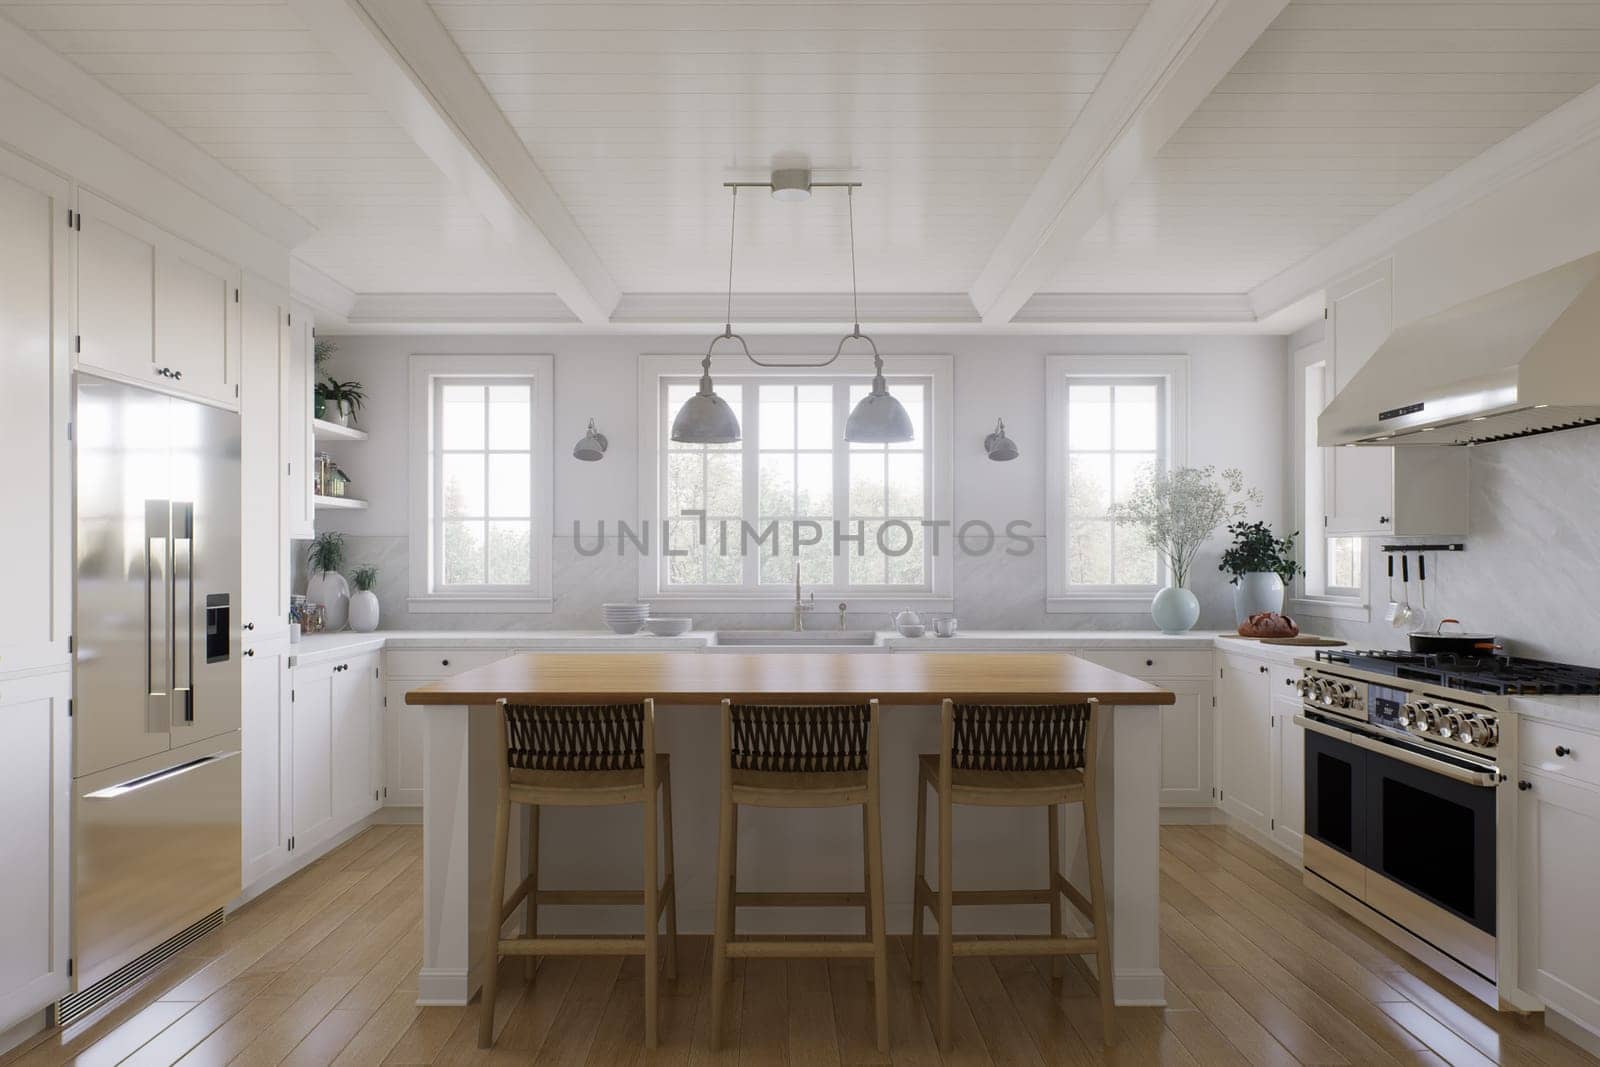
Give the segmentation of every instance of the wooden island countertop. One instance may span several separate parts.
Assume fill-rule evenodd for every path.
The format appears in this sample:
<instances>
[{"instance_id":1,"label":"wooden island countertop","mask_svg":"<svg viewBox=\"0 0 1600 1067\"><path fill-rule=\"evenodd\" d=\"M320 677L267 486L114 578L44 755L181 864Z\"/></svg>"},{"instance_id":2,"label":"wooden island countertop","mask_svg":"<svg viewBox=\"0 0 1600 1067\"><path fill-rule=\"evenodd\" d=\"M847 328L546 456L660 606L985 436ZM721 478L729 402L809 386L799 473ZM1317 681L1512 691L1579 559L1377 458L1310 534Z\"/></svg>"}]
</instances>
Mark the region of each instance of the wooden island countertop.
<instances>
[{"instance_id":1,"label":"wooden island countertop","mask_svg":"<svg viewBox=\"0 0 1600 1067\"><path fill-rule=\"evenodd\" d=\"M409 705L483 706L504 698L513 702L614 702L653 698L658 705L717 704L723 697L829 703L876 697L885 705L928 705L944 700L1033 703L1082 701L1094 696L1106 705L1171 705L1175 694L1067 653L964 652L896 654L760 652L751 653L649 652L597 653L546 653L517 654L406 693Z\"/></svg>"}]
</instances>

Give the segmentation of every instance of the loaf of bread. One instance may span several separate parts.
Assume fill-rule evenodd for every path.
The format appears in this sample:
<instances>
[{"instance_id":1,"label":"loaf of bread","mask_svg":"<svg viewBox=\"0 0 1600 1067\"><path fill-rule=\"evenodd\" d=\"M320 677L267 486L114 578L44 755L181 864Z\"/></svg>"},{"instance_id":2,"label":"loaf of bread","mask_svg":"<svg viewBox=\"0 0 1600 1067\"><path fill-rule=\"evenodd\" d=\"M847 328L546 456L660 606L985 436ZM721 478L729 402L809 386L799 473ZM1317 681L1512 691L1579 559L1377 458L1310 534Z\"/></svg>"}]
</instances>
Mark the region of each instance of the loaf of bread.
<instances>
[{"instance_id":1,"label":"loaf of bread","mask_svg":"<svg viewBox=\"0 0 1600 1067\"><path fill-rule=\"evenodd\" d=\"M1265 612L1252 615L1237 629L1240 636L1256 638L1283 638L1299 636L1299 628L1292 618L1278 613Z\"/></svg>"}]
</instances>

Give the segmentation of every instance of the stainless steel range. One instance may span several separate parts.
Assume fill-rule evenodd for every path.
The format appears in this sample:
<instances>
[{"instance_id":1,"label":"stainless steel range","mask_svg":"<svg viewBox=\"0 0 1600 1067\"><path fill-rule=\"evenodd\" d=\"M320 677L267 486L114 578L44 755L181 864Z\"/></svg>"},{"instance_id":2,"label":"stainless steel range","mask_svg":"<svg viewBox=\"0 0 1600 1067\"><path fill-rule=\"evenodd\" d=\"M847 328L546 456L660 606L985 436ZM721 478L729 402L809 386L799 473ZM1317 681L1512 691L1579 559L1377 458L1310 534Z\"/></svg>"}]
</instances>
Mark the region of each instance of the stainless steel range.
<instances>
[{"instance_id":1,"label":"stainless steel range","mask_svg":"<svg viewBox=\"0 0 1600 1067\"><path fill-rule=\"evenodd\" d=\"M1305 729L1305 864L1307 885L1498 1008L1523 1011L1536 1005L1516 989L1515 789L1502 788L1517 765L1515 720L1505 698L1512 694L1600 694L1600 670L1503 656L1467 657L1387 651L1357 652L1337 649L1300 661L1303 710L1295 721Z\"/></svg>"}]
</instances>

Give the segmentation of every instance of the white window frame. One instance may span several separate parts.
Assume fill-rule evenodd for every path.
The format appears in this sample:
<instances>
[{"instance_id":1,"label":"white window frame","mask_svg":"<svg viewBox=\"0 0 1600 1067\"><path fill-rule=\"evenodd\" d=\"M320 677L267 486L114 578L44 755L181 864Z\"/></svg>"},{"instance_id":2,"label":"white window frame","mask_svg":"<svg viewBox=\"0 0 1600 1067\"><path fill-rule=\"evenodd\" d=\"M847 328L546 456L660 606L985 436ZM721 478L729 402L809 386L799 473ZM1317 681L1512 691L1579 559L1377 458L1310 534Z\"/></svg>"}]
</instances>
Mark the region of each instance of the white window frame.
<instances>
[{"instance_id":1,"label":"white window frame","mask_svg":"<svg viewBox=\"0 0 1600 1067\"><path fill-rule=\"evenodd\" d=\"M418 613L549 613L553 608L552 550L554 531L553 486L553 356L546 354L413 354L409 362L409 540L410 584L408 610ZM433 582L438 556L434 544L435 465L434 458L437 424L434 399L439 379L460 379L479 382L496 378L530 382L532 428L530 437L532 549L530 580L526 586L441 589Z\"/></svg>"},{"instance_id":2,"label":"white window frame","mask_svg":"<svg viewBox=\"0 0 1600 1067\"><path fill-rule=\"evenodd\" d=\"M1158 586L1077 588L1069 586L1066 547L1068 525L1066 483L1068 470L1065 410L1069 379L1126 381L1143 377L1163 381L1166 417L1158 447L1168 470L1186 465L1188 453L1189 357L1183 354L1118 355L1073 355L1048 355L1045 360L1046 433L1047 575L1046 611L1054 613L1142 615L1148 613L1150 600Z\"/></svg>"},{"instance_id":3,"label":"white window frame","mask_svg":"<svg viewBox=\"0 0 1600 1067\"><path fill-rule=\"evenodd\" d=\"M1327 512L1326 494L1334 482L1334 450L1320 449L1324 502L1318 509L1311 508L1305 471L1315 428L1306 418L1306 380L1313 367L1322 365L1324 398L1330 397L1333 387L1332 354L1327 344L1322 323L1314 323L1303 336L1305 342L1296 346L1291 339L1289 395L1291 414L1290 436L1295 527L1302 529L1295 552L1305 572L1297 576L1290 589L1289 605L1291 613L1358 622L1370 622L1370 562L1366 557L1367 544L1363 545L1362 587L1350 592L1331 595L1314 593L1309 582L1313 565L1326 570L1326 543L1328 536L1325 523L1310 529L1314 511Z\"/></svg>"},{"instance_id":4,"label":"white window frame","mask_svg":"<svg viewBox=\"0 0 1600 1067\"><path fill-rule=\"evenodd\" d=\"M665 505L665 413L662 401L662 379L698 379L702 355L647 354L640 357L638 387L640 434L638 481L639 518L649 522L651 553L638 555L640 597L685 612L783 612L793 607L794 589L710 587L668 589L663 586L659 537ZM939 530L939 552L929 556L930 587L919 591L896 591L895 587L805 586L804 592L817 594L817 613L831 612L841 600L853 611L884 610L913 606L926 611L953 611L953 542L952 359L947 355L886 355L885 372L892 393L895 378L921 378L928 383L930 430L926 447L925 509L933 521L949 524ZM824 368L763 369L736 356L713 357L713 379L770 379L774 384L799 383L869 382L873 372L872 358L848 355ZM839 447L834 451L835 463L848 462L848 446L842 441L842 427L848 412L836 404L834 415ZM784 356L785 360L823 362L828 352ZM745 464L757 462L758 442L746 437ZM832 528L825 528L824 539L832 539Z\"/></svg>"}]
</instances>

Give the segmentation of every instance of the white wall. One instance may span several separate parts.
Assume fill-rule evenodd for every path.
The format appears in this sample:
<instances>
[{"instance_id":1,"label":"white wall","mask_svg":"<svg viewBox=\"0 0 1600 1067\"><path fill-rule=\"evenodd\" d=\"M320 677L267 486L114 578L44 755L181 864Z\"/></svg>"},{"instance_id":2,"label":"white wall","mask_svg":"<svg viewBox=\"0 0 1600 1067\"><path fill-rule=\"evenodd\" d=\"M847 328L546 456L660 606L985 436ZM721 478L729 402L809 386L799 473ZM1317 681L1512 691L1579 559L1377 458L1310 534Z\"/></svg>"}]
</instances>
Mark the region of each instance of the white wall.
<instances>
[{"instance_id":1,"label":"white wall","mask_svg":"<svg viewBox=\"0 0 1600 1067\"><path fill-rule=\"evenodd\" d=\"M638 596L637 563L610 552L589 559L574 552L570 534L577 519L591 542L598 520L637 517L637 358L641 353L702 353L698 336L338 337L332 373L363 382L369 399L360 421L370 441L328 447L371 505L368 511L319 514L319 527L346 533L350 564L378 564L384 628L594 628L601 602ZM555 357L555 611L547 615L411 615L405 611L408 522L407 428L407 361L412 353L494 353L552 353ZM1044 356L1054 353L1190 355L1190 464L1240 467L1265 496L1262 516L1276 523L1283 519L1287 385L1283 337L999 337L893 336L879 342L886 355L951 353L955 356L954 522L983 518L1000 530L1009 519L1024 519L1045 535ZM1092 616L1049 614L1044 611L1047 539L1041 535L1031 556L955 557L956 610L965 628L1150 628L1148 615ZM1201 626L1232 627L1231 590L1215 569L1219 544L1198 561L1193 585L1202 602ZM1001 464L988 461L980 444L999 416L1022 450L1019 460ZM592 416L610 440L609 453L600 463L580 463L569 452ZM828 354L832 339L762 338L758 346L769 353ZM779 617L718 617L717 624L774 624ZM887 622L875 614L852 618L852 623L881 626Z\"/></svg>"}]
</instances>

